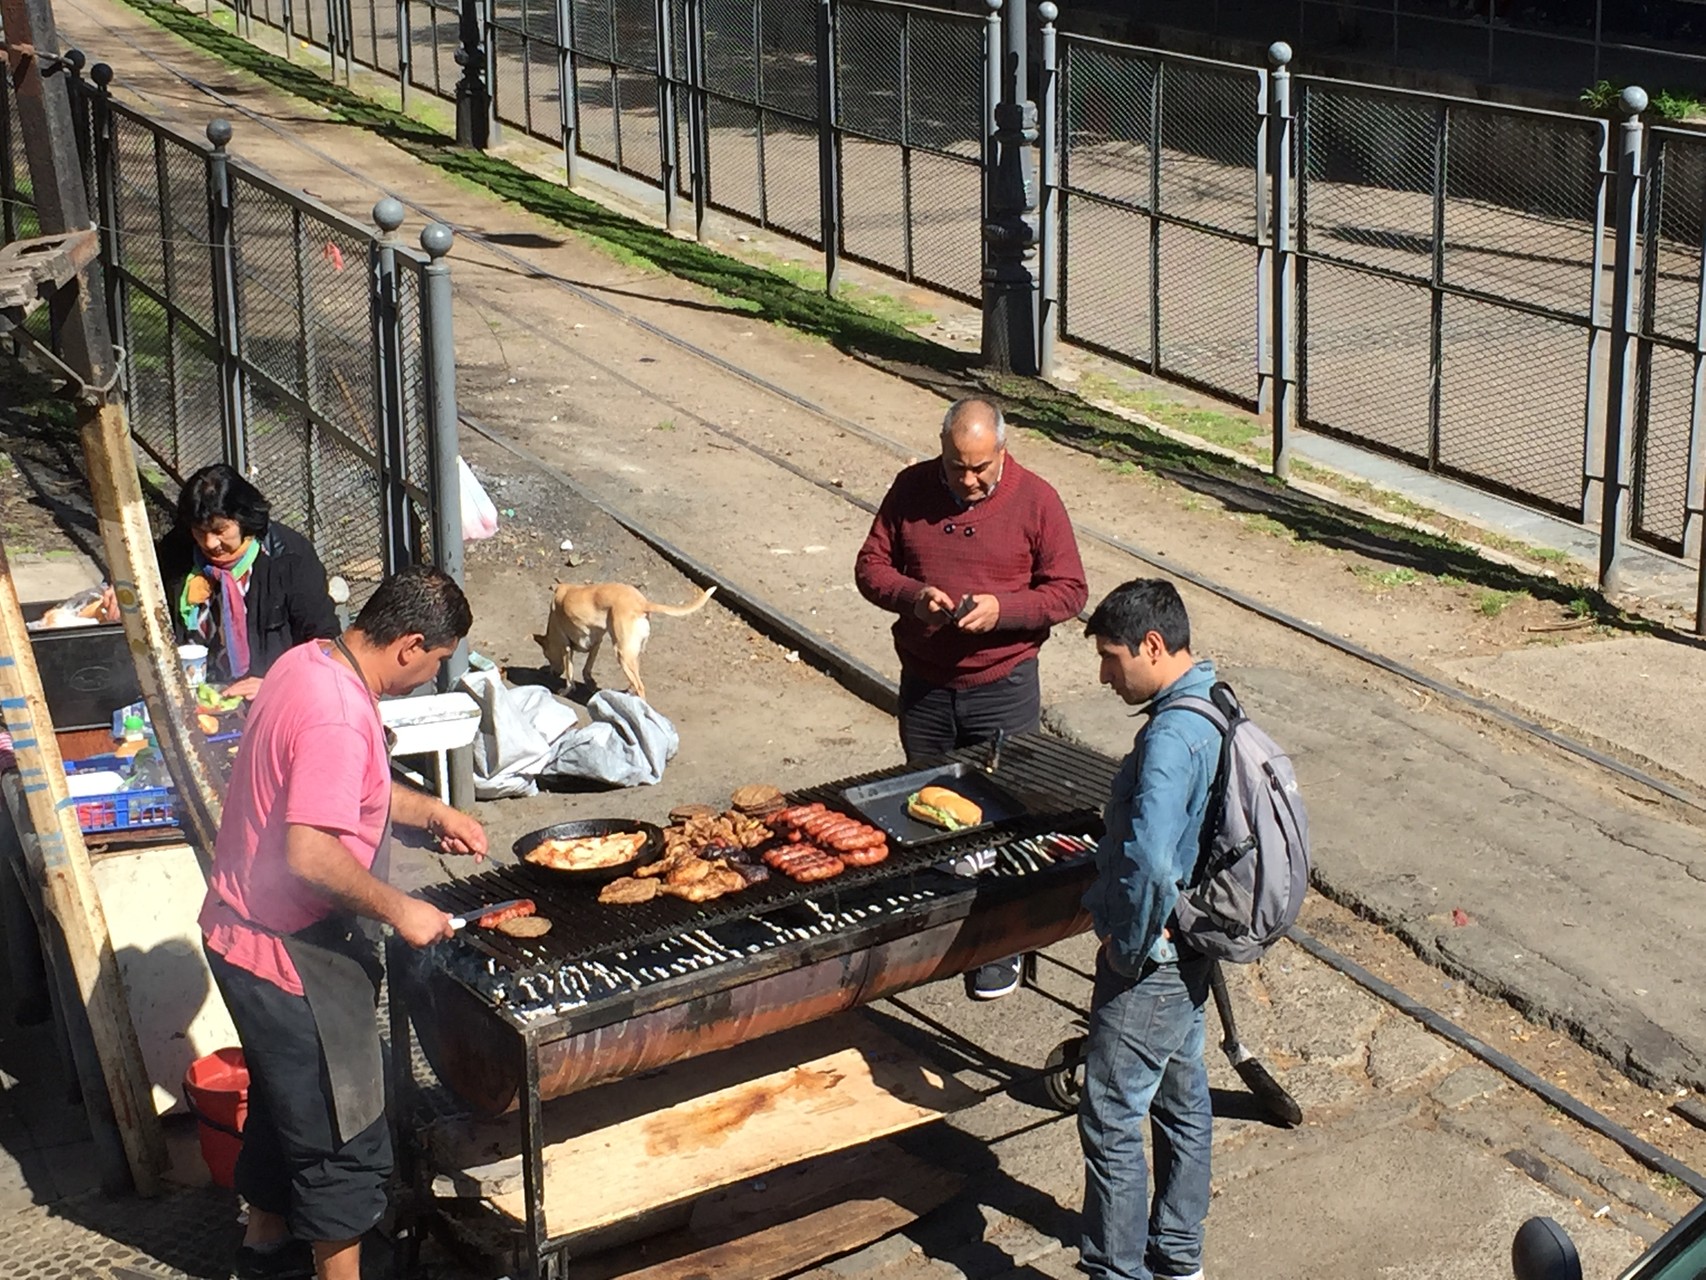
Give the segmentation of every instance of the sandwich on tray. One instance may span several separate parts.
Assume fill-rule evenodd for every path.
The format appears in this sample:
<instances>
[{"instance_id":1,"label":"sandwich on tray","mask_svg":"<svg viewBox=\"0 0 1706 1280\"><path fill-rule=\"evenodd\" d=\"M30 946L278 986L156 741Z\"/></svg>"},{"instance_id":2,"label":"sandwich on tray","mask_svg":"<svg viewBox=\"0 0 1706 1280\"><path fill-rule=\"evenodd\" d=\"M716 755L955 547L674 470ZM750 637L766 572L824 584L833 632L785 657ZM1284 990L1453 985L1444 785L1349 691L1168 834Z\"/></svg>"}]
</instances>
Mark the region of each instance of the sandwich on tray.
<instances>
[{"instance_id":1,"label":"sandwich on tray","mask_svg":"<svg viewBox=\"0 0 1706 1280\"><path fill-rule=\"evenodd\" d=\"M927 786L908 797L907 812L912 818L930 825L953 831L976 826L982 822L983 814L980 806L963 796L947 788L936 786Z\"/></svg>"}]
</instances>

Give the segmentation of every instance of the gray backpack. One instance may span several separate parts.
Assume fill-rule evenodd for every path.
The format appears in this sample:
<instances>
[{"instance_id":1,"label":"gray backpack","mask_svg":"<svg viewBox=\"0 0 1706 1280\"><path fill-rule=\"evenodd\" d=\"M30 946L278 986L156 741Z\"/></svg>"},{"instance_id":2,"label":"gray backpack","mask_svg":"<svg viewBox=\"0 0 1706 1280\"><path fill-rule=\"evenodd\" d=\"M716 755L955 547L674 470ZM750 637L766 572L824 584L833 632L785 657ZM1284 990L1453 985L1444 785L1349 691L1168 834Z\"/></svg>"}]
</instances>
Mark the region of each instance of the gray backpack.
<instances>
[{"instance_id":1,"label":"gray backpack","mask_svg":"<svg viewBox=\"0 0 1706 1280\"><path fill-rule=\"evenodd\" d=\"M1255 962L1296 921L1309 886L1310 861L1308 821L1292 765L1284 751L1246 715L1229 685L1217 681L1207 698L1181 698L1165 709L1189 710L1209 720L1224 734L1219 765L1206 808L1198 865L1175 907L1175 933L1192 948L1205 955L1239 963Z\"/></svg>"}]
</instances>

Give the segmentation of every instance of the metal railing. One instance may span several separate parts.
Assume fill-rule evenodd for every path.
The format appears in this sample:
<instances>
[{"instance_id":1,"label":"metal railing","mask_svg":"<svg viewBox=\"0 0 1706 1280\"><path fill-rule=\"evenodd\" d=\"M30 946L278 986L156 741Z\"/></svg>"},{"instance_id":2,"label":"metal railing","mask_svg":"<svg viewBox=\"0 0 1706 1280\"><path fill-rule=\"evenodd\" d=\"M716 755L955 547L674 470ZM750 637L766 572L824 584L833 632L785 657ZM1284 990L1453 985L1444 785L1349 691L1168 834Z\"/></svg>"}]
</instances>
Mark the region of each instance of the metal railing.
<instances>
[{"instance_id":1,"label":"metal railing","mask_svg":"<svg viewBox=\"0 0 1706 1280\"><path fill-rule=\"evenodd\" d=\"M456 60L471 21L489 95L490 121L563 147L571 185L588 159L659 187L673 227L681 199L689 202L699 231L707 208L731 212L825 251L828 276L843 255L968 300L978 297L988 111L983 88L989 29L983 18L887 0L471 0L467 7L443 0L231 0L239 31L258 23L282 34L320 49L338 70L352 61L454 102L461 73Z\"/></svg>"},{"instance_id":2,"label":"metal railing","mask_svg":"<svg viewBox=\"0 0 1706 1280\"><path fill-rule=\"evenodd\" d=\"M1041 184L1036 194L1041 364L1047 375L1058 336L1269 415L1275 473L1286 473L1293 426L1306 426L1602 530L1602 579L1612 586L1622 537L1697 558L1706 503L1706 295L1702 288L1706 138L1685 132L1291 74L1284 44L1258 69L1057 32L1047 3L1039 5ZM701 232L706 208L723 209L821 248L831 289L846 256L966 299L979 297L1002 41L997 20L874 0L464 0L461 37L481 40L497 120L562 144L572 181L584 156L658 184L672 225L684 197ZM357 54L417 85L423 40L431 35L442 92L445 43L457 30L449 0L400 0L394 24L399 55ZM349 30L348 0L298 0L323 9L322 31ZM286 0L235 0L245 17Z\"/></svg>"},{"instance_id":3,"label":"metal railing","mask_svg":"<svg viewBox=\"0 0 1706 1280\"><path fill-rule=\"evenodd\" d=\"M460 565L460 507L455 475L457 435L448 293L433 282L447 273L448 235L423 235L424 254L396 241L404 210L394 199L375 207L380 229L365 227L226 154L231 127L219 119L208 125L206 142L189 138L112 99L109 68L96 65L89 81L74 79L71 93L99 232L110 327L119 350L131 432L140 447L175 484L206 463L224 460L253 478L267 495L275 516L310 539L329 573L346 579L356 608L386 573L413 561ZM0 78L0 229L8 241L37 234L21 143L4 79ZM54 343L41 307L33 337L46 349Z\"/></svg>"}]
</instances>

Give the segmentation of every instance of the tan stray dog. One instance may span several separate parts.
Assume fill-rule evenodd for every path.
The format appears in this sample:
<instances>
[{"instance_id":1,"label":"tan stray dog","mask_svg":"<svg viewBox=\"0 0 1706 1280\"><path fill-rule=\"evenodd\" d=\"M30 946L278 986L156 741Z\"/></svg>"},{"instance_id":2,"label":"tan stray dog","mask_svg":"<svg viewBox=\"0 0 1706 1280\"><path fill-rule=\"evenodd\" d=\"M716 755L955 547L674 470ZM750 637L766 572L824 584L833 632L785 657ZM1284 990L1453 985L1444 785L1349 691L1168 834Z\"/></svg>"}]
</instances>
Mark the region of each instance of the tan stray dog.
<instances>
[{"instance_id":1,"label":"tan stray dog","mask_svg":"<svg viewBox=\"0 0 1706 1280\"><path fill-rule=\"evenodd\" d=\"M714 586L703 591L695 602L683 605L666 605L648 600L638 588L624 583L609 582L596 584L560 584L556 587L545 634L533 637L543 650L550 668L570 686L577 684L574 673L575 654L586 654L580 679L590 681L592 667L606 633L613 637L620 667L629 682L630 691L643 699L646 695L639 671L639 657L650 635L649 614L684 616L700 610L717 590Z\"/></svg>"}]
</instances>

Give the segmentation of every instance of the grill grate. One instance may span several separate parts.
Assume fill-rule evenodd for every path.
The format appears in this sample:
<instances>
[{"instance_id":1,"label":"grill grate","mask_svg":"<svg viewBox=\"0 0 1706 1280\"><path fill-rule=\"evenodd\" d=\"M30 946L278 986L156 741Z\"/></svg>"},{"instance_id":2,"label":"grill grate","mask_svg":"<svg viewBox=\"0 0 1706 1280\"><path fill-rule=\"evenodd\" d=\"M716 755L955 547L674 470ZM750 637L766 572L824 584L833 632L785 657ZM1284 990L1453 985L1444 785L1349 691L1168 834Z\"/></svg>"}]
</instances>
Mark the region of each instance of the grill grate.
<instances>
[{"instance_id":1,"label":"grill grate","mask_svg":"<svg viewBox=\"0 0 1706 1280\"><path fill-rule=\"evenodd\" d=\"M445 951L472 950L497 969L519 974L552 970L566 963L649 947L681 936L797 906L835 911L838 903L879 884L888 893L919 892L940 875L932 869L940 862L1007 842L1022 842L1065 830L1097 830L1100 798L1107 795L1117 765L1102 755L1043 735L1022 735L1007 742L995 780L1030 810L1025 816L967 835L913 848L894 847L888 859L874 867L852 868L830 881L804 885L779 875L753 888L702 904L661 897L646 903L615 907L597 903L595 892L583 882L565 881L527 864L500 868L422 891L422 896L452 913L513 897L531 898L556 927L541 939L518 939L488 931L466 931ZM849 787L893 777L921 767L916 763L847 778L792 794L789 803L823 802L833 808L845 808L840 795ZM981 747L953 753L948 759L982 765Z\"/></svg>"}]
</instances>

